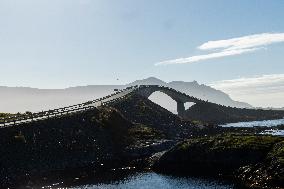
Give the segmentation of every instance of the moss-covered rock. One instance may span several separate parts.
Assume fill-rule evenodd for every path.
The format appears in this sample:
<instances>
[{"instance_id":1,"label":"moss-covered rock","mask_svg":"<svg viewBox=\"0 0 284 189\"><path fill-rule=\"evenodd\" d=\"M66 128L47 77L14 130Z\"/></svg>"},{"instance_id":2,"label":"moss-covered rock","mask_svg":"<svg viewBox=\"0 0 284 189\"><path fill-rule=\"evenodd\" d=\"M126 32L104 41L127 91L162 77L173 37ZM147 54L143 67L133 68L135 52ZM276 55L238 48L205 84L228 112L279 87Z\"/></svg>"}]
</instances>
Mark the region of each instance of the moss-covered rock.
<instances>
[{"instance_id":1,"label":"moss-covered rock","mask_svg":"<svg viewBox=\"0 0 284 189\"><path fill-rule=\"evenodd\" d=\"M284 111L282 110L272 110L254 109L250 109L230 107L225 106L209 102L201 102L192 106L187 110L186 111L184 117L185 118L189 120L197 120L208 123L220 124L236 122L247 121L265 120L272 119L282 119L284 115Z\"/></svg>"},{"instance_id":2,"label":"moss-covered rock","mask_svg":"<svg viewBox=\"0 0 284 189\"><path fill-rule=\"evenodd\" d=\"M10 127L2 128L0 134L0 187L9 185L25 183L26 181L35 176L49 174L54 171L75 170L81 170L90 169L96 171L101 171L116 167L124 166L131 158L125 159L125 149L129 146L135 146L142 140L146 141L149 139L160 139L164 136L158 131L145 125L135 124L129 121L116 109L109 107L103 107L88 111L65 115L61 117L18 125Z\"/></svg>"},{"instance_id":3,"label":"moss-covered rock","mask_svg":"<svg viewBox=\"0 0 284 189\"><path fill-rule=\"evenodd\" d=\"M265 160L266 161L261 162L257 164L244 166L240 168L239 169L236 173L235 175L237 179L246 185L246 186L254 188L283 188L284 186L284 141L275 144L272 149L268 154Z\"/></svg>"},{"instance_id":4,"label":"moss-covered rock","mask_svg":"<svg viewBox=\"0 0 284 189\"><path fill-rule=\"evenodd\" d=\"M247 185L249 178L252 178L254 173L261 168L263 174L265 172L264 178L258 180L259 183L262 179L270 180L270 182L264 182L269 186L282 185L281 179L283 179L283 149L284 138L271 136L257 136L223 135L222 136L195 138L197 139L191 139L180 143L166 153L154 164L153 169L159 172L198 175L208 175L217 176L219 175L235 177L237 178ZM256 177L255 180L252 179L251 183L257 182ZM250 184L251 187L256 185ZM255 168L259 165L258 169ZM240 174L244 174L241 177Z\"/></svg>"},{"instance_id":5,"label":"moss-covered rock","mask_svg":"<svg viewBox=\"0 0 284 189\"><path fill-rule=\"evenodd\" d=\"M160 131L169 139L176 138L188 136L190 132L194 132L199 129L190 122L181 120L177 115L173 114L159 105L154 103L148 99L139 95L134 94L120 101L114 103L110 105L121 112L127 119L135 123L150 126L150 127Z\"/></svg>"}]
</instances>

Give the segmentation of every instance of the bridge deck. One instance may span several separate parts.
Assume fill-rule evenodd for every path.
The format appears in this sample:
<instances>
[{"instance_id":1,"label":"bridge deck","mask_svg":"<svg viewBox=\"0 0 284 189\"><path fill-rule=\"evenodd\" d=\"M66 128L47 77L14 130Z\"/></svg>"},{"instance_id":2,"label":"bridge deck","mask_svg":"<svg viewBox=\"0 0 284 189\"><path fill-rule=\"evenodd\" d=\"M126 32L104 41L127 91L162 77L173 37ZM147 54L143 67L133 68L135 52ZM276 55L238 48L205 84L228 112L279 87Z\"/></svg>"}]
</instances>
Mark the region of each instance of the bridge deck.
<instances>
[{"instance_id":1,"label":"bridge deck","mask_svg":"<svg viewBox=\"0 0 284 189\"><path fill-rule=\"evenodd\" d=\"M155 85L142 85L136 86L128 87L122 90L116 92L110 95L83 103L56 109L50 110L34 113L22 114L4 117L5 118L0 118L0 128L7 127L20 124L47 119L64 115L72 113L85 111L93 109L97 107L111 103L119 100L134 92L138 92L138 95L142 91L146 91L150 89L152 91L160 91L168 93L174 94L184 101L190 101L197 102L202 100L189 96L186 94L171 88Z\"/></svg>"}]
</instances>

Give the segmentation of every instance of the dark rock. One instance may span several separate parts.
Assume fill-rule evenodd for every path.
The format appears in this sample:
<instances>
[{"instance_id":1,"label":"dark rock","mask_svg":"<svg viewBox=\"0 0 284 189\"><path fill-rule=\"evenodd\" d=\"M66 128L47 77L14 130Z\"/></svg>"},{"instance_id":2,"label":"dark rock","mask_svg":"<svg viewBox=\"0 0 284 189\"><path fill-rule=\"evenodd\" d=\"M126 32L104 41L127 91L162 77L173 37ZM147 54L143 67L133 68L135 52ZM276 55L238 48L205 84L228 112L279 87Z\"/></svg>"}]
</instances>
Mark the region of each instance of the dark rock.
<instances>
[{"instance_id":1,"label":"dark rock","mask_svg":"<svg viewBox=\"0 0 284 189\"><path fill-rule=\"evenodd\" d=\"M185 113L184 118L188 120L196 120L201 121L206 123L217 124L229 123L245 121L270 120L268 119L282 119L284 116L284 111L282 110L271 110L253 109L239 108L229 107L209 102L201 102L203 103L198 103L189 108Z\"/></svg>"},{"instance_id":2,"label":"dark rock","mask_svg":"<svg viewBox=\"0 0 284 189\"><path fill-rule=\"evenodd\" d=\"M283 155L284 147L283 148L284 138L269 136L248 136L226 135L225 136L205 137L188 140L180 143L160 157L160 159L153 164L153 169L158 172L177 174L202 175L203 176L207 175L214 176L221 175L227 177L236 178L245 185L251 187L283 187L283 172L284 166Z\"/></svg>"},{"instance_id":3,"label":"dark rock","mask_svg":"<svg viewBox=\"0 0 284 189\"><path fill-rule=\"evenodd\" d=\"M257 188L271 188L284 187L284 141L283 141L274 145L271 151L269 152L265 161L257 164L255 165L250 165L239 168L237 172L236 176L239 180L247 185L247 186Z\"/></svg>"},{"instance_id":4,"label":"dark rock","mask_svg":"<svg viewBox=\"0 0 284 189\"><path fill-rule=\"evenodd\" d=\"M142 102L146 101L147 105L147 109L151 109L151 114L156 116L154 120L150 114L144 113L142 103L134 108L131 108L137 104L124 103L131 110L133 115L140 115L140 121L134 122L132 117L117 108L106 106L93 110L65 115L35 122L21 124L5 128L1 128L0 137L0 187L9 186L13 188L19 185L24 185L31 181L35 181L34 177L45 178L50 178L54 175L66 174L78 172L85 176L85 172L101 172L115 168L126 166L138 159L148 158L154 153L160 151L169 149L175 142L174 138L180 134L183 130L175 129L175 123L183 122L176 116L161 108L157 109L149 100L143 99ZM147 166L139 162L139 167ZM162 125L153 126L160 121ZM173 128L167 132L166 131L169 127ZM178 131L173 134L169 133L172 131ZM142 100L137 99L139 103Z\"/></svg>"}]
</instances>

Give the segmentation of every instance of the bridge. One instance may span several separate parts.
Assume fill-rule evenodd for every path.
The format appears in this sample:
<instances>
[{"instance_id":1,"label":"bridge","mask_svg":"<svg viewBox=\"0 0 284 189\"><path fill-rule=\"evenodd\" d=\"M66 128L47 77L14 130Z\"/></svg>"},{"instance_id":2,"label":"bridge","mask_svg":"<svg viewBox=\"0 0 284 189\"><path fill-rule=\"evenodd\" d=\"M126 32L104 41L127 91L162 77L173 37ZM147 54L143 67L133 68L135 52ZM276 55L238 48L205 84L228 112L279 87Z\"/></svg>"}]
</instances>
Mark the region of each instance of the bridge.
<instances>
[{"instance_id":1,"label":"bridge","mask_svg":"<svg viewBox=\"0 0 284 189\"><path fill-rule=\"evenodd\" d=\"M48 119L55 117L59 117L63 115L70 114L78 112L81 112L94 109L98 107L107 105L125 98L130 95L135 93L142 96L147 98L153 93L157 91L164 93L171 97L171 98L177 102L177 111L179 116L182 117L184 116L185 108L184 103L189 102L197 103L200 102L205 102L201 100L171 88L163 86L155 85L137 85L133 86L120 90L119 90L112 94L98 99L93 100L83 103L56 109L32 113L18 114L4 117L0 119L0 128L32 122L41 120Z\"/></svg>"},{"instance_id":2,"label":"bridge","mask_svg":"<svg viewBox=\"0 0 284 189\"><path fill-rule=\"evenodd\" d=\"M182 117L184 116L185 108L184 104L188 102L198 103L199 102L203 100L201 100L191 96L189 96L186 94L171 88L165 87L164 86L152 85L146 86L144 85L141 89L140 87L138 91L137 89L137 94L138 94L147 98L153 93L158 91L163 93L167 95L173 99L177 104L177 111L179 116Z\"/></svg>"}]
</instances>

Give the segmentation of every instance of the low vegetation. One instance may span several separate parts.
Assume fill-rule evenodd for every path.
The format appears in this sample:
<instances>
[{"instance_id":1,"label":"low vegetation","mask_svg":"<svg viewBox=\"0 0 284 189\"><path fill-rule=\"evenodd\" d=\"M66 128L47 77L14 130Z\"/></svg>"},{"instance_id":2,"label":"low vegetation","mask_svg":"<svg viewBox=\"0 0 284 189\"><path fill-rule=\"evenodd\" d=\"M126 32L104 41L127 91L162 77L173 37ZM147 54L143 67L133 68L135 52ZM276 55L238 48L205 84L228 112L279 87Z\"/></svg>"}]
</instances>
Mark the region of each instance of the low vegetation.
<instances>
[{"instance_id":1,"label":"low vegetation","mask_svg":"<svg viewBox=\"0 0 284 189\"><path fill-rule=\"evenodd\" d=\"M198 103L194 105L185 112L185 115L186 119L191 120L198 120L206 123L217 124L246 121L266 120L273 119L282 119L284 116L284 111L282 110L271 110L253 109L237 108L229 107L212 103L208 102L204 102L202 103Z\"/></svg>"},{"instance_id":2,"label":"low vegetation","mask_svg":"<svg viewBox=\"0 0 284 189\"><path fill-rule=\"evenodd\" d=\"M284 155L284 137L251 135L245 136L229 134L211 137L202 137L185 141L177 145L172 149L165 153L154 165L154 170L161 172L181 174L206 175L206 174L215 176L220 175L237 178L242 183L247 186L254 188L267 186L267 188L272 188L283 187L283 177L284 165L283 161Z\"/></svg>"},{"instance_id":3,"label":"low vegetation","mask_svg":"<svg viewBox=\"0 0 284 189\"><path fill-rule=\"evenodd\" d=\"M0 118L4 118L10 116L12 114L6 113L0 113Z\"/></svg>"}]
</instances>

